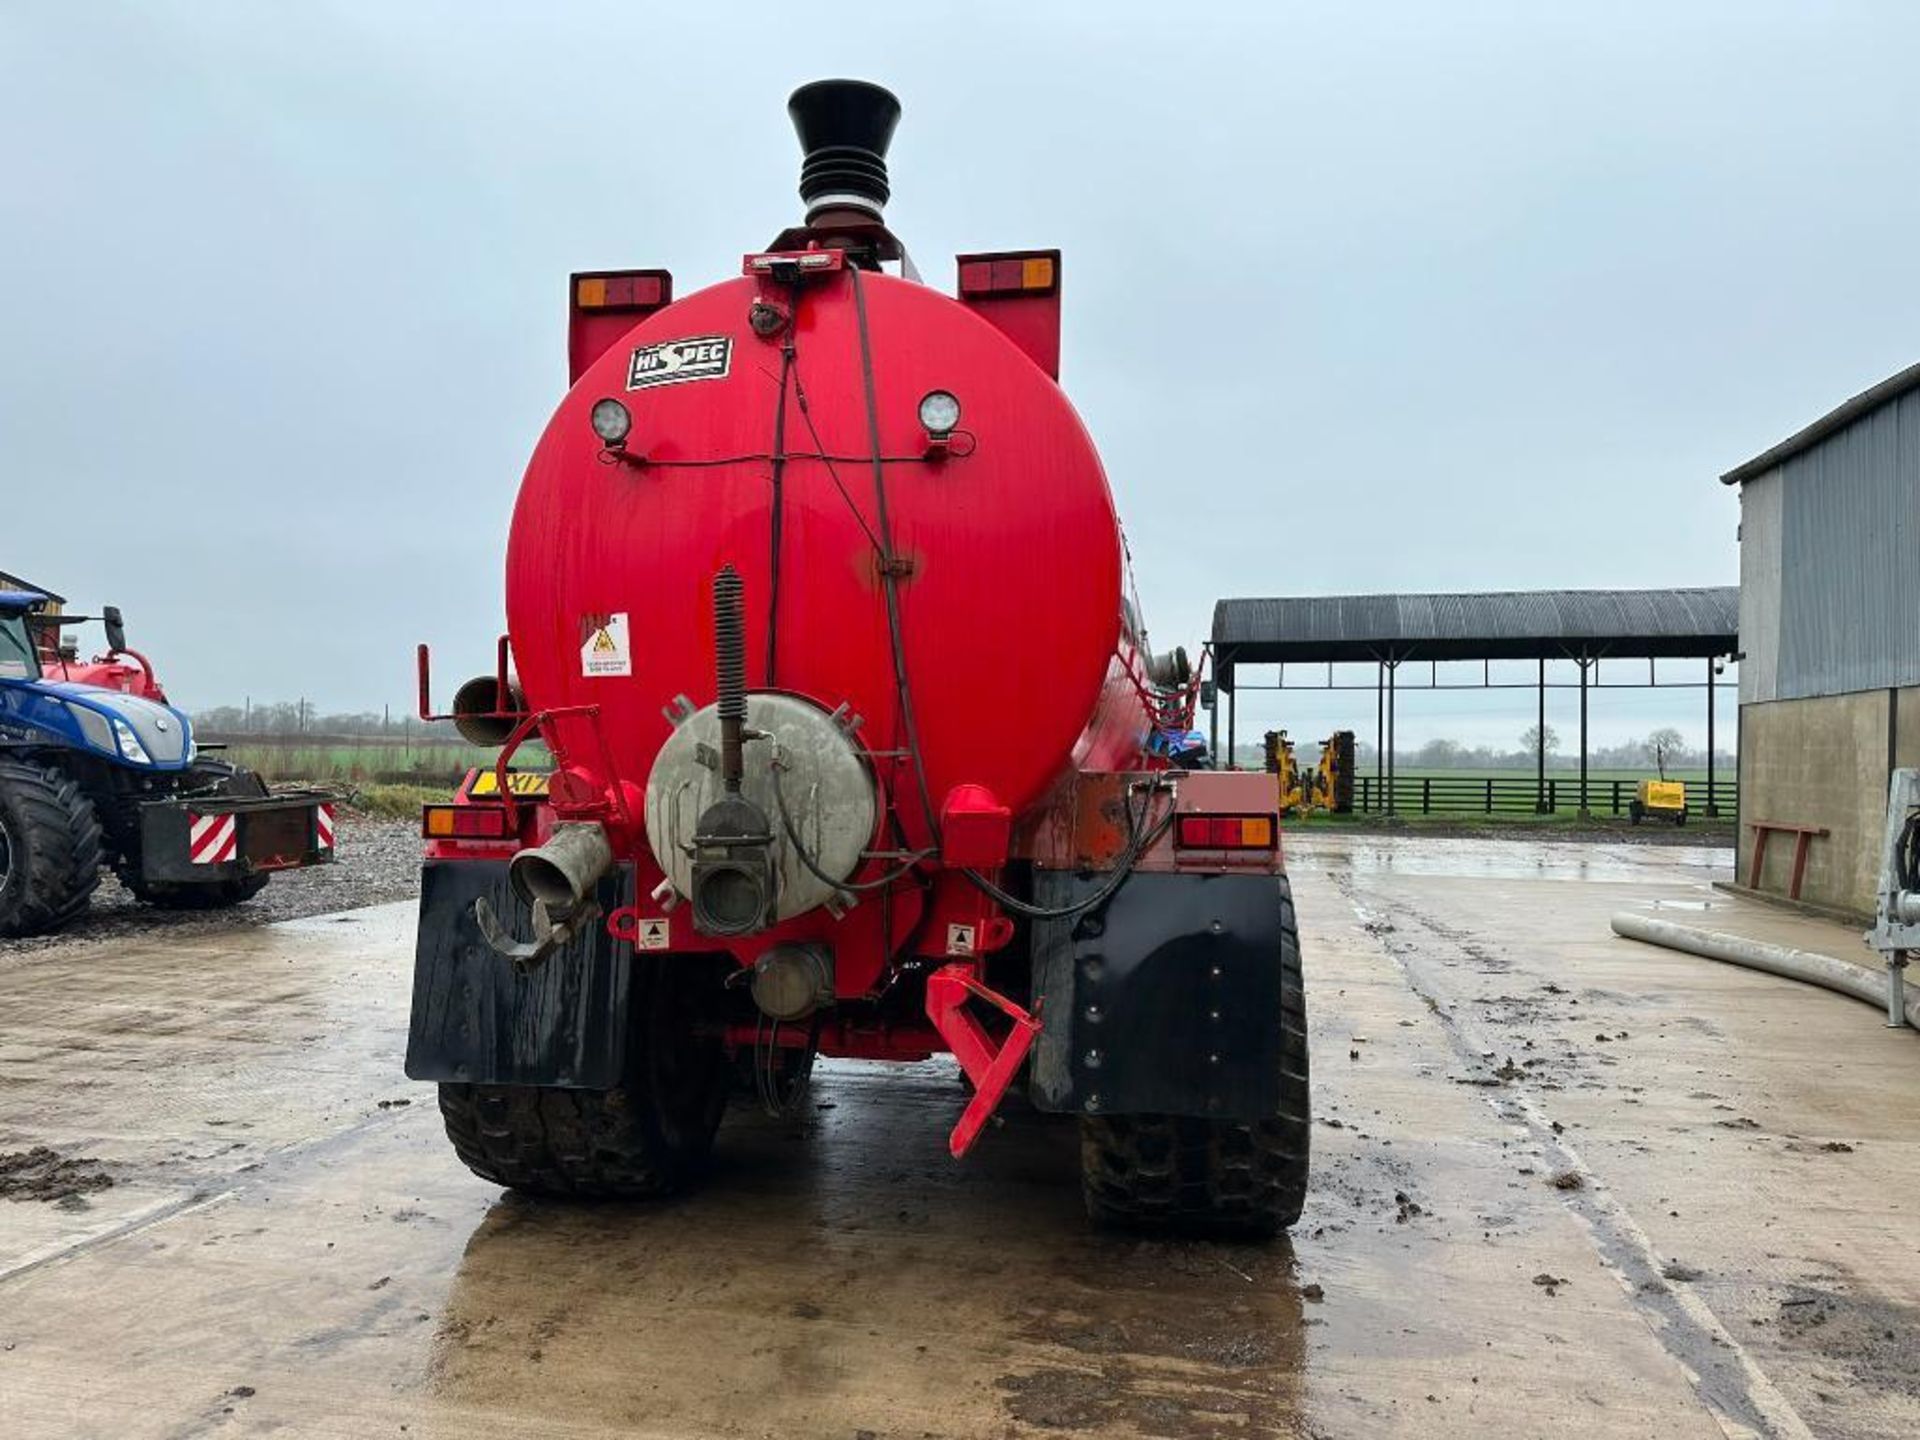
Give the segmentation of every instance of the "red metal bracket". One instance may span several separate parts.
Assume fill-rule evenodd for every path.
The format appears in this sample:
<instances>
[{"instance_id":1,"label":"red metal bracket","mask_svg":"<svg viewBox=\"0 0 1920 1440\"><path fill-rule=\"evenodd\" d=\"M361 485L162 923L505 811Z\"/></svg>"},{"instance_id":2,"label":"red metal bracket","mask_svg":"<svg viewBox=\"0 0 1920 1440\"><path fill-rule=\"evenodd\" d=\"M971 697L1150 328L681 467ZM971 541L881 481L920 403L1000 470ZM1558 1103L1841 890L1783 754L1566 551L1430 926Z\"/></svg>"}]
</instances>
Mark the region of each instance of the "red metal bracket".
<instances>
[{"instance_id":1,"label":"red metal bracket","mask_svg":"<svg viewBox=\"0 0 1920 1440\"><path fill-rule=\"evenodd\" d=\"M1774 833L1793 834L1796 838L1792 868L1788 890L1788 898L1797 901L1800 896L1811 838L1826 838L1830 832L1828 828L1766 821L1749 821L1748 826L1755 832L1748 879L1748 889L1760 889L1769 836Z\"/></svg>"},{"instance_id":2,"label":"red metal bracket","mask_svg":"<svg viewBox=\"0 0 1920 1440\"><path fill-rule=\"evenodd\" d=\"M925 1005L928 1016L954 1054L975 1091L949 1138L949 1151L957 1160L967 1153L998 1106L1042 1027L1039 1018L986 986L970 965L948 964L928 977ZM964 1007L969 998L978 998L1006 1014L1014 1025L1004 1042L997 1043Z\"/></svg>"},{"instance_id":3,"label":"red metal bracket","mask_svg":"<svg viewBox=\"0 0 1920 1440\"><path fill-rule=\"evenodd\" d=\"M593 809L603 814L602 806L616 814L621 825L631 827L635 822L616 774L610 749L601 724L601 709L596 703L555 707L527 714L515 728L502 747L495 763L496 782L501 800L508 809L510 823L519 824L518 808L506 778L510 762L519 748L537 732L548 747L556 762L556 775L563 774L567 761L567 749L560 742L556 720L579 717L586 721L599 752L602 773L606 778L602 801Z\"/></svg>"}]
</instances>

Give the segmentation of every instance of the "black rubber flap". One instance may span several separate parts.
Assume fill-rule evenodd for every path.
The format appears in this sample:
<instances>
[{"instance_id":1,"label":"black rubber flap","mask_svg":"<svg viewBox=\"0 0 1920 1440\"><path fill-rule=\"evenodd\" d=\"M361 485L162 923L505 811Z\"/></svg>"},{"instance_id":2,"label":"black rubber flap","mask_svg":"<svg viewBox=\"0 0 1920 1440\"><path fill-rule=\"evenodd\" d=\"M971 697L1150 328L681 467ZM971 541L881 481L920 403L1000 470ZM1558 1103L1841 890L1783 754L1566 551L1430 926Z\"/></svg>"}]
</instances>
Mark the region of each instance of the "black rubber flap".
<instances>
[{"instance_id":1,"label":"black rubber flap","mask_svg":"<svg viewBox=\"0 0 1920 1440\"><path fill-rule=\"evenodd\" d=\"M1247 1120L1275 1114L1279 1110L1282 1055L1282 899L1277 880L1269 875L1135 873L1107 903L1074 920L1037 922L1033 928L1035 982L1043 1027L1032 1058L1032 1099L1043 1110L1115 1114L1164 1114ZM1108 877L1036 871L1036 903L1055 909L1085 896Z\"/></svg>"},{"instance_id":2,"label":"black rubber flap","mask_svg":"<svg viewBox=\"0 0 1920 1440\"><path fill-rule=\"evenodd\" d=\"M524 937L532 931L528 911L509 886L506 861L428 861L424 864L406 1075L417 1080L608 1089L618 1085L625 1069L632 957L595 923L526 976L484 943L473 915L473 902L484 895L510 933ZM605 913L629 901L632 886L631 867L622 866L602 881L597 895Z\"/></svg>"}]
</instances>

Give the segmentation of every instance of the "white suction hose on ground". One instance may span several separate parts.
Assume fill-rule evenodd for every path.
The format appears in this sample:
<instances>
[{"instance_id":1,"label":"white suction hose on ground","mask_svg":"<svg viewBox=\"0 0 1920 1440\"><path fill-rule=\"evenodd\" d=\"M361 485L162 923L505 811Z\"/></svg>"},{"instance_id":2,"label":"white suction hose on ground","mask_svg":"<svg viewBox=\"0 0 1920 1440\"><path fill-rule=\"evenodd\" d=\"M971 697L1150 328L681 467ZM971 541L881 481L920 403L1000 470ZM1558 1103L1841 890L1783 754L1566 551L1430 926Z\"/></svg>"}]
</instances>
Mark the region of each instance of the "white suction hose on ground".
<instances>
[{"instance_id":1,"label":"white suction hose on ground","mask_svg":"<svg viewBox=\"0 0 1920 1440\"><path fill-rule=\"evenodd\" d=\"M1887 1012L1889 981L1885 975L1818 953L1761 942L1721 932L1706 931L1636 913L1624 912L1613 915L1610 926L1617 935L1817 985L1856 998ZM1909 991L1904 1008L1908 1024L1920 1027L1920 991Z\"/></svg>"}]
</instances>

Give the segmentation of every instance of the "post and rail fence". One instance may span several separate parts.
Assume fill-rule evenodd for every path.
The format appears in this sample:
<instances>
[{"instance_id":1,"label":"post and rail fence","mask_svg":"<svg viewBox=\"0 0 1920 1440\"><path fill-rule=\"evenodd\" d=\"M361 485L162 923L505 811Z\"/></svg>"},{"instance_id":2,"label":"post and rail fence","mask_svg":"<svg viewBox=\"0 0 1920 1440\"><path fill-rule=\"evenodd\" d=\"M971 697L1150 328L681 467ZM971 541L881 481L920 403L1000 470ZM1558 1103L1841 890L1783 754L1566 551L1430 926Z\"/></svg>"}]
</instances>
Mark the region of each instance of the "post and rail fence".
<instances>
[{"instance_id":1,"label":"post and rail fence","mask_svg":"<svg viewBox=\"0 0 1920 1440\"><path fill-rule=\"evenodd\" d=\"M1445 775L1396 775L1391 778L1392 811L1403 814L1462 814L1507 815L1581 812L1627 817L1636 792L1635 780L1590 778L1583 783L1577 775L1549 775L1543 781L1533 776L1477 776L1465 772ZM1689 780L1685 788L1688 818L1731 818L1736 814L1738 791L1736 778L1716 775L1710 791L1705 780ZM1370 814L1388 810L1388 776L1362 774L1354 777L1356 810Z\"/></svg>"}]
</instances>

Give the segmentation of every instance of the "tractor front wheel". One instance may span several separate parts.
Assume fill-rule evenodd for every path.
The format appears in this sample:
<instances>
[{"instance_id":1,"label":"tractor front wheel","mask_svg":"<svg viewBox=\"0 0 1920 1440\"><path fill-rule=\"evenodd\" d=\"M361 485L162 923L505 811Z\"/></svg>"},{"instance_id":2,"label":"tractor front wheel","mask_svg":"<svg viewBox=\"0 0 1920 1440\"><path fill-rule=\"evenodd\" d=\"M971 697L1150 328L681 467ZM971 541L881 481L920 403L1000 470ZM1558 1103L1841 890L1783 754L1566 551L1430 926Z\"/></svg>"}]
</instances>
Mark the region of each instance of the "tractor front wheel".
<instances>
[{"instance_id":1,"label":"tractor front wheel","mask_svg":"<svg viewBox=\"0 0 1920 1440\"><path fill-rule=\"evenodd\" d=\"M1310 1136L1309 1065L1302 967L1295 914L1287 879L1279 877L1283 897L1279 961L1281 968L1281 1079L1279 1112L1251 1121L1236 1121L1165 1115L1083 1116L1081 1123L1081 1169L1085 1204L1095 1222L1125 1227L1186 1231L1223 1237L1266 1238L1295 1223L1303 1209L1309 1174Z\"/></svg>"},{"instance_id":2,"label":"tractor front wheel","mask_svg":"<svg viewBox=\"0 0 1920 1440\"><path fill-rule=\"evenodd\" d=\"M29 763L0 761L0 938L19 938L57 930L79 916L88 906L98 882L102 851L102 829L93 806L76 781L60 772Z\"/></svg>"},{"instance_id":3,"label":"tractor front wheel","mask_svg":"<svg viewBox=\"0 0 1920 1440\"><path fill-rule=\"evenodd\" d=\"M629 1037L627 1075L622 1087L603 1091L550 1087L441 1083L438 1099L447 1134L461 1160L479 1177L524 1193L574 1199L644 1199L670 1194L687 1186L704 1171L730 1088L732 1070L720 1038L698 1023L694 982L707 975L696 960L657 958L636 977L636 1022Z\"/></svg>"}]
</instances>

